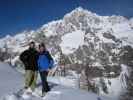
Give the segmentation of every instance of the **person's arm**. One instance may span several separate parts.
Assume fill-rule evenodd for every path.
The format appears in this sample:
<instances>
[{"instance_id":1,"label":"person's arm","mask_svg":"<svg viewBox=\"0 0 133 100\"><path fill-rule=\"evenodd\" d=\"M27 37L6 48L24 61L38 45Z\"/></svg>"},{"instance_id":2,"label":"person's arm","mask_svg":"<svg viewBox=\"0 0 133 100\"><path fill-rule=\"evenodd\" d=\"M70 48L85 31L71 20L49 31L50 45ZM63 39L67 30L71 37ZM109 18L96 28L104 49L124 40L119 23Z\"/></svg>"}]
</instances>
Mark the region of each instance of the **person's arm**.
<instances>
[{"instance_id":1,"label":"person's arm","mask_svg":"<svg viewBox=\"0 0 133 100\"><path fill-rule=\"evenodd\" d=\"M49 52L48 50L47 52L48 57L50 60L54 60L53 59L50 53Z\"/></svg>"},{"instance_id":2,"label":"person's arm","mask_svg":"<svg viewBox=\"0 0 133 100\"><path fill-rule=\"evenodd\" d=\"M48 51L47 53L49 61L49 67L50 69L53 68L54 64L54 61L50 53Z\"/></svg>"},{"instance_id":3,"label":"person's arm","mask_svg":"<svg viewBox=\"0 0 133 100\"><path fill-rule=\"evenodd\" d=\"M20 55L19 59L25 64L27 62L28 56L27 50L23 52L20 54Z\"/></svg>"}]
</instances>

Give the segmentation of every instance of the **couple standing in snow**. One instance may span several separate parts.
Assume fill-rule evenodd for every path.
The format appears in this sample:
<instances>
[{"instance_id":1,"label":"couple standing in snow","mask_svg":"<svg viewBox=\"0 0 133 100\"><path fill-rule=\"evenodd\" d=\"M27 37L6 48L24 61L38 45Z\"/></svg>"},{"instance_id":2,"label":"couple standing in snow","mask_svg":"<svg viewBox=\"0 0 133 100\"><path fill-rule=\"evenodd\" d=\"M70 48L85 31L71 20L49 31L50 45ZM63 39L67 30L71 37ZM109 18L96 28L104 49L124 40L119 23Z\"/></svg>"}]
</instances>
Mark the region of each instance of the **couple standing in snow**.
<instances>
[{"instance_id":1,"label":"couple standing in snow","mask_svg":"<svg viewBox=\"0 0 133 100\"><path fill-rule=\"evenodd\" d=\"M42 96L44 96L49 90L50 92L50 88L47 81L47 76L49 71L53 66L54 62L52 57L48 51L47 50L44 43L41 43L38 48L38 50L36 50L35 42L30 42L29 44L29 48L23 52L22 52L20 56L20 60L22 61L25 67L25 87L24 87L27 92L32 92L30 93L34 92L36 85L38 71L39 71L42 82Z\"/></svg>"}]
</instances>

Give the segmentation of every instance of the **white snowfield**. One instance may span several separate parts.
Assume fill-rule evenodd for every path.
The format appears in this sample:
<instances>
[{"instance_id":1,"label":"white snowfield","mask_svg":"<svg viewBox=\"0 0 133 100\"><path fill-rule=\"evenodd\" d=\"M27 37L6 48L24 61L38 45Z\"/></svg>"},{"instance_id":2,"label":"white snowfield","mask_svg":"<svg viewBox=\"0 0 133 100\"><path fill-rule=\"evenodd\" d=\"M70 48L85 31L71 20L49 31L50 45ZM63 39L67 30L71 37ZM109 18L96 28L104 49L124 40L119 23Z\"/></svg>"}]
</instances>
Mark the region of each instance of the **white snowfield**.
<instances>
[{"instance_id":1,"label":"white snowfield","mask_svg":"<svg viewBox=\"0 0 133 100\"><path fill-rule=\"evenodd\" d=\"M8 64L2 63L0 61L0 100L25 100L21 98L18 99L15 95L12 94L16 92L23 87L23 76L12 68ZM71 88L67 86L64 86L59 84L55 86L54 86L52 90L48 93L47 94L43 100L113 100L111 99L105 97L99 96L93 93L84 91L82 90ZM42 100L42 98L38 97L31 97L31 98L27 100ZM37 88L38 92L42 91L38 89L40 89L41 88ZM67 83L67 81L63 81L66 83ZM69 82L68 83L69 85Z\"/></svg>"},{"instance_id":2,"label":"white snowfield","mask_svg":"<svg viewBox=\"0 0 133 100\"><path fill-rule=\"evenodd\" d=\"M21 87L22 89L23 83L23 79L22 75L17 72L18 71L13 70L13 68L11 68L8 64L2 63L0 61L0 97L4 96L5 94L9 94L20 89Z\"/></svg>"},{"instance_id":3,"label":"white snowfield","mask_svg":"<svg viewBox=\"0 0 133 100\"><path fill-rule=\"evenodd\" d=\"M62 43L60 45L64 54L68 54L72 53L79 48L80 45L81 47L84 43L84 34L81 30L77 30L77 31L67 34L62 37Z\"/></svg>"}]
</instances>

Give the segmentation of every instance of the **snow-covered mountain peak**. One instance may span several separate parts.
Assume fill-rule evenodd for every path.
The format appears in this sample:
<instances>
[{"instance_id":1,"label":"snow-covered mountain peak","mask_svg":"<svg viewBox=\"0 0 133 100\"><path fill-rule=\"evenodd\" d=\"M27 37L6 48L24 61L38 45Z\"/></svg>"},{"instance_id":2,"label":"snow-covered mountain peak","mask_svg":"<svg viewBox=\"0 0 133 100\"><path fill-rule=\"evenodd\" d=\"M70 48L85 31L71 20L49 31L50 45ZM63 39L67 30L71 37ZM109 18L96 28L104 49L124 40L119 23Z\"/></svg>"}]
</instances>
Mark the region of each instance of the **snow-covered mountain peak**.
<instances>
[{"instance_id":1,"label":"snow-covered mountain peak","mask_svg":"<svg viewBox=\"0 0 133 100\"><path fill-rule=\"evenodd\" d=\"M128 19L122 16L118 16L114 15L110 16L101 16L92 12L82 8L83 7L78 7L69 13L65 15L64 15L63 19L58 20L50 22L44 25L38 29L33 31L25 31L14 36L9 36L9 35L4 38L0 40L1 44L1 48L6 45L10 46L10 48L14 48L13 49L17 47L20 48L27 45L30 40L34 40L38 42L39 42L44 38L49 38L52 36L57 38L54 38L54 41L58 42L61 47L61 49L64 51L61 51L67 54L64 50L63 48L66 47L61 45L62 44L67 43L62 39L69 40L71 39L66 39L66 37L71 38L65 35L72 33L77 32L77 36L79 31L81 32L81 34L78 35L84 35L80 37L83 37L84 41L83 40L82 45L80 43L79 47L76 47L76 49L83 45L88 45L88 42L86 41L92 42L93 40L93 45L96 39L98 40L97 43L102 43L103 40L106 43L114 43L119 40L119 41L123 42L123 45L129 45L133 46L132 40L133 36L132 32L133 32L132 26L133 21L132 19L128 20ZM65 48L71 48L71 49L73 52L72 48L75 48L74 47L70 47L67 45L68 47ZM86 34L82 34L82 33L84 33Z\"/></svg>"},{"instance_id":2,"label":"snow-covered mountain peak","mask_svg":"<svg viewBox=\"0 0 133 100\"><path fill-rule=\"evenodd\" d=\"M124 39L124 44L132 45L132 41L131 41L133 37L132 33L133 31L132 26L133 20L131 19L129 20L122 16L118 16L114 15L110 16L101 16L92 12L82 8L83 7L78 7L69 13L65 15L64 15L63 19L62 19L55 21L49 22L48 24L44 24L43 26L38 29L34 31L25 31L21 33L14 36L9 36L9 35L4 38L0 40L2 42L0 43L5 42L2 44L5 44L5 43L11 46L12 45L14 49L16 45L13 44L18 44L18 45L22 44L26 44L28 41L33 40L39 35L40 35L43 37L48 37L55 36L62 37L63 40L63 36L73 32L75 32L79 30L86 34L82 37L85 37L90 38L90 34L94 33L92 34L96 35L92 38L96 37L102 41L103 41L107 42L105 40L109 41L113 41L111 39L107 39L107 37L103 36L103 34L108 33L113 36L121 40L122 39ZM61 39L60 37L60 41L61 43ZM85 40L84 43L86 43ZM1 47L3 47L2 45ZM88 34L88 37L87 36Z\"/></svg>"},{"instance_id":3,"label":"snow-covered mountain peak","mask_svg":"<svg viewBox=\"0 0 133 100\"><path fill-rule=\"evenodd\" d=\"M74 15L87 14L93 16L91 15L95 15L97 14L93 13L92 12L82 8L83 7L79 7L75 9L69 13L64 16L65 17L72 17L70 16Z\"/></svg>"}]
</instances>

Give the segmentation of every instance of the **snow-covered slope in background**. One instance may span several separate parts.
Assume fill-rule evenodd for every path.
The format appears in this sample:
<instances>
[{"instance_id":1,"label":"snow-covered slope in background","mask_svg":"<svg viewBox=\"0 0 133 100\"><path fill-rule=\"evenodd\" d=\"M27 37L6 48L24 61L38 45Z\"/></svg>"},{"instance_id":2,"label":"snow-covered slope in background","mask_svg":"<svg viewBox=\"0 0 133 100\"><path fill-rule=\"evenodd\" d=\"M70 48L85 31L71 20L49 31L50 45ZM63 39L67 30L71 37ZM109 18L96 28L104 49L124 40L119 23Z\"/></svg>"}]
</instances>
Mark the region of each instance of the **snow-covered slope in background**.
<instances>
[{"instance_id":1,"label":"snow-covered slope in background","mask_svg":"<svg viewBox=\"0 0 133 100\"><path fill-rule=\"evenodd\" d=\"M132 46L133 46L132 40L133 36L133 30L132 26L133 22L133 18L129 20L122 16L101 16L79 7L80 8L77 8L71 12L65 15L63 19L61 20L54 21L50 22L49 23L44 25L40 28L34 31L25 31L14 36L7 35L5 38L0 39L0 48L3 48L6 44L9 48L13 49L14 52L21 52L26 45L27 45L30 40L34 40L38 34L41 34L47 37L55 36L60 35L58 36L63 36L62 38L62 42L60 45L62 46L62 50L66 49L63 47L67 45L66 44L67 41L69 45L71 43L69 52L72 53L72 48L78 49L78 47L77 45L83 45L84 43L83 39L85 35L91 33L91 32L96 33L96 34L100 39L104 41L105 39L106 38L102 38L104 32L105 33L110 33L120 39L124 40L123 42ZM75 43L76 42L78 43L76 45L74 45ZM79 40L78 42L76 41L78 40ZM70 47L68 46L67 46L68 48ZM70 35L71 33L71 37ZM85 33L87 34L84 34ZM79 38L80 37L82 38ZM109 39L108 40L109 42Z\"/></svg>"},{"instance_id":2,"label":"snow-covered slope in background","mask_svg":"<svg viewBox=\"0 0 133 100\"><path fill-rule=\"evenodd\" d=\"M69 54L74 52L75 49L76 51L79 47L80 45L81 47L84 43L84 34L81 30L77 30L77 31L67 34L62 37L62 43L60 45L64 54Z\"/></svg>"},{"instance_id":3,"label":"snow-covered slope in background","mask_svg":"<svg viewBox=\"0 0 133 100\"><path fill-rule=\"evenodd\" d=\"M104 33L109 32L113 35L114 35L119 39L125 39L125 41L131 45L132 45L133 31L132 25L133 23L133 18L132 18L129 20L122 16L101 16L79 7L71 12L71 13L66 14L62 20L60 20L49 22L49 23L44 25L40 28L34 31L25 31L14 36L7 35L5 38L0 39L0 44L1 42L0 48L2 48L6 45L8 45L9 48L16 49L15 51L17 52L20 51L15 48L20 48L26 45L27 42L34 39L35 38L37 34L43 34L47 37L60 35L62 36L66 34L77 33L77 36L81 36L81 38L85 35L84 33L87 29L89 33L90 32L94 32L97 35ZM71 38L75 40L72 43L79 39L80 38L76 38L74 34L73 34L72 37L74 35L75 39L74 38ZM62 37L63 41L67 41L69 43L71 40L70 41L65 38ZM83 43L84 42L80 42L82 46ZM103 37L102 40L104 40ZM68 35L67 37L69 38ZM74 44L73 46L75 46ZM82 34L79 34L80 33ZM78 43L79 45L79 42Z\"/></svg>"}]
</instances>

